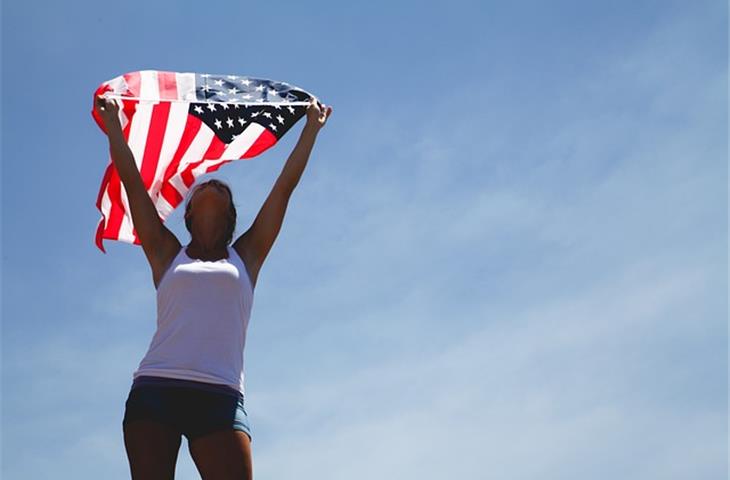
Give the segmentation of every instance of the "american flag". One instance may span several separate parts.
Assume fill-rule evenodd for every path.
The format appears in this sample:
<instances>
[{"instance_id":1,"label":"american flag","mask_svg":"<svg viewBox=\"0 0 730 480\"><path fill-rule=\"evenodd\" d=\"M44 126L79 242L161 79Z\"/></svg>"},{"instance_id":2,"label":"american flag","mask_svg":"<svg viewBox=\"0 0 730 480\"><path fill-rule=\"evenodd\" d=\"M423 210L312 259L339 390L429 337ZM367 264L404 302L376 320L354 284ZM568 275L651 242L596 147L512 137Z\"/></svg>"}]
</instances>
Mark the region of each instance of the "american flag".
<instances>
[{"instance_id":1,"label":"american flag","mask_svg":"<svg viewBox=\"0 0 730 480\"><path fill-rule=\"evenodd\" d=\"M103 95L116 99L120 106L119 113L123 134L133 154L144 184L163 222L182 201L198 176L213 171L234 160L251 158L270 148L304 115L312 94L285 82L238 75L221 75L144 70L124 74L103 83L95 92L94 96ZM95 239L98 248L106 252L101 239L111 239L139 245L140 241L134 228L126 192L110 156L98 195L96 205L102 216L98 224ZM106 130L102 120L92 107L92 115L101 129Z\"/></svg>"}]
</instances>

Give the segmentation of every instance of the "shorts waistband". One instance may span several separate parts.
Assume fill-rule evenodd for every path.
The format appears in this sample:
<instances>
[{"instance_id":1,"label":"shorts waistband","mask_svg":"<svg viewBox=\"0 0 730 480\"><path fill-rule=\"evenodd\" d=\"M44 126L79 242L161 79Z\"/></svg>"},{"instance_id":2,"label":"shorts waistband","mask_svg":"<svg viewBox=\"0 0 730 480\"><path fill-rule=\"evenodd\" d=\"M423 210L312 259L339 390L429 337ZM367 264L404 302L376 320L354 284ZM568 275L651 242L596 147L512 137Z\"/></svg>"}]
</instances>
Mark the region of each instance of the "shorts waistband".
<instances>
[{"instance_id":1,"label":"shorts waistband","mask_svg":"<svg viewBox=\"0 0 730 480\"><path fill-rule=\"evenodd\" d=\"M162 387L181 387L192 388L216 393L220 393L240 398L243 398L243 394L237 390L227 385L204 382L182 379L164 377L145 375L140 375L133 380L131 390L139 387L148 385Z\"/></svg>"}]
</instances>

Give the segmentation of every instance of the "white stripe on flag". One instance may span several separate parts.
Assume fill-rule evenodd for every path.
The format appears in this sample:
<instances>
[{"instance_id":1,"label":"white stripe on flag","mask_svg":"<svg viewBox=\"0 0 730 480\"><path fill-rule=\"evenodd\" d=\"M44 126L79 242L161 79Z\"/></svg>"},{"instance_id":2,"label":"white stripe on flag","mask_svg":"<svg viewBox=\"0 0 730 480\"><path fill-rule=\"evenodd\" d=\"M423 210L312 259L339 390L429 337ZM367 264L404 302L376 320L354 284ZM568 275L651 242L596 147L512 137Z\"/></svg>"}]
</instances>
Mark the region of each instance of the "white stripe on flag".
<instances>
[{"instance_id":1,"label":"white stripe on flag","mask_svg":"<svg viewBox=\"0 0 730 480\"><path fill-rule=\"evenodd\" d=\"M169 204L169 202L162 196L158 196L156 200L156 207L161 216L163 220L166 220L175 207Z\"/></svg>"},{"instance_id":2,"label":"white stripe on flag","mask_svg":"<svg viewBox=\"0 0 730 480\"><path fill-rule=\"evenodd\" d=\"M166 170L173 158L180 143L185 127L188 115L188 105L184 103L171 103L167 121L166 128L156 170L155 177L150 190L151 198L155 201L159 198L159 194Z\"/></svg>"},{"instance_id":3,"label":"white stripe on flag","mask_svg":"<svg viewBox=\"0 0 730 480\"><path fill-rule=\"evenodd\" d=\"M121 76L116 77L108 82L105 82L113 89L112 91L116 94L122 94L127 93L128 87L125 79L123 75L119 75ZM119 107L118 113L122 130L124 130L129 120L123 110L123 103L121 99L112 99Z\"/></svg>"},{"instance_id":4,"label":"white stripe on flag","mask_svg":"<svg viewBox=\"0 0 730 480\"><path fill-rule=\"evenodd\" d=\"M176 77L178 97L179 100L194 102L196 101L195 84L195 73L176 73Z\"/></svg>"},{"instance_id":5,"label":"white stripe on flag","mask_svg":"<svg viewBox=\"0 0 730 480\"><path fill-rule=\"evenodd\" d=\"M189 164L199 161L203 156L209 147L214 136L213 131L202 122L200 128L191 144L181 159L174 175L170 178L169 183L177 190L180 195L184 198L189 188L184 182L180 174L184 171Z\"/></svg>"},{"instance_id":6,"label":"white stripe on flag","mask_svg":"<svg viewBox=\"0 0 730 480\"><path fill-rule=\"evenodd\" d=\"M138 103L130 126L130 130L128 142L129 147L133 154L138 171L142 171L142 165L147 138L154 104L150 103ZM124 184L120 181L121 197L125 212L121 224L119 234L119 239L134 243L133 227L128 198ZM141 71L141 96L145 98L159 98L159 86L156 71Z\"/></svg>"},{"instance_id":7,"label":"white stripe on flag","mask_svg":"<svg viewBox=\"0 0 730 480\"><path fill-rule=\"evenodd\" d=\"M104 225L103 229L105 230L107 226L110 219L111 207L111 201L109 195L109 186L110 182L107 182L104 191L101 201L100 208L104 217L99 222L103 221ZM109 161L112 162L112 158L110 154Z\"/></svg>"},{"instance_id":8,"label":"white stripe on flag","mask_svg":"<svg viewBox=\"0 0 730 480\"><path fill-rule=\"evenodd\" d=\"M118 239L132 244L134 241L133 229L131 217L131 210L129 210L128 199L125 187L120 178L120 194L125 212L123 213L118 235Z\"/></svg>"},{"instance_id":9,"label":"white stripe on flag","mask_svg":"<svg viewBox=\"0 0 730 480\"><path fill-rule=\"evenodd\" d=\"M242 155L246 153L259 137L265 129L263 126L254 123L249 125L236 139L227 146L220 158L216 159L207 159L193 169L192 173L195 178L205 173L208 168L215 165L231 160L239 159Z\"/></svg>"},{"instance_id":10,"label":"white stripe on flag","mask_svg":"<svg viewBox=\"0 0 730 480\"><path fill-rule=\"evenodd\" d=\"M126 114L124 113L123 108L124 106L122 101L120 100L116 100L114 101L118 103L119 108L118 113L119 111L120 123L122 131L124 130L129 122L129 120Z\"/></svg>"},{"instance_id":11,"label":"white stripe on flag","mask_svg":"<svg viewBox=\"0 0 730 480\"><path fill-rule=\"evenodd\" d=\"M247 152L250 148L260 136L262 132L264 132L265 128L257 123L252 123L232 142L227 146L221 158L221 159L234 160L238 159Z\"/></svg>"}]
</instances>

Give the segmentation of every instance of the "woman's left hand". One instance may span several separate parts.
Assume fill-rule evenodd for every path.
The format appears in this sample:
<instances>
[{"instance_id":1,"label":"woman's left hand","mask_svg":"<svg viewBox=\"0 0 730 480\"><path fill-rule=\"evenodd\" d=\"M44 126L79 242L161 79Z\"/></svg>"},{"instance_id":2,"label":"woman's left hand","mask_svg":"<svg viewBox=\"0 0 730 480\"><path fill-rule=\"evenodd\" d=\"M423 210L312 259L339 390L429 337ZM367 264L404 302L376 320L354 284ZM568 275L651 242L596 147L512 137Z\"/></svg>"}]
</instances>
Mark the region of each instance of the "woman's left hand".
<instances>
[{"instance_id":1,"label":"woman's left hand","mask_svg":"<svg viewBox=\"0 0 730 480\"><path fill-rule=\"evenodd\" d=\"M306 111L307 115L307 125L315 128L318 130L323 127L333 111L332 107L320 103L316 97L312 97Z\"/></svg>"}]
</instances>

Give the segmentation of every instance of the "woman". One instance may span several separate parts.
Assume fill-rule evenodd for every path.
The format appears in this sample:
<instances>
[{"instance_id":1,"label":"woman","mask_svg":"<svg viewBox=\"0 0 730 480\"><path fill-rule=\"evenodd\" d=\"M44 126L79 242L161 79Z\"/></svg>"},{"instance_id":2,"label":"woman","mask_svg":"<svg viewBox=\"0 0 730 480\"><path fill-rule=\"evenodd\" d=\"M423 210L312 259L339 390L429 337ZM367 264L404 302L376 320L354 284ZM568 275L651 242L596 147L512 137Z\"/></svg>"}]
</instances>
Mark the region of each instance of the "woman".
<instances>
[{"instance_id":1,"label":"woman","mask_svg":"<svg viewBox=\"0 0 730 480\"><path fill-rule=\"evenodd\" d=\"M185 247L162 222L144 186L132 153L123 137L116 102L97 96L95 106L106 127L112 159L127 192L133 223L150 266L157 295L157 329L147 352L134 374L134 381L125 405L123 425L125 447L133 480L173 479L182 434L188 439L190 453L203 479L252 479L251 433L244 405L243 384L243 348L258 273L279 232L289 199L304 170L317 135L333 110L313 99L307 109L307 121L299 139L251 227L231 244L236 222L236 213L230 188L219 180L210 180L195 187L186 202L185 223L192 238Z\"/></svg>"}]
</instances>

